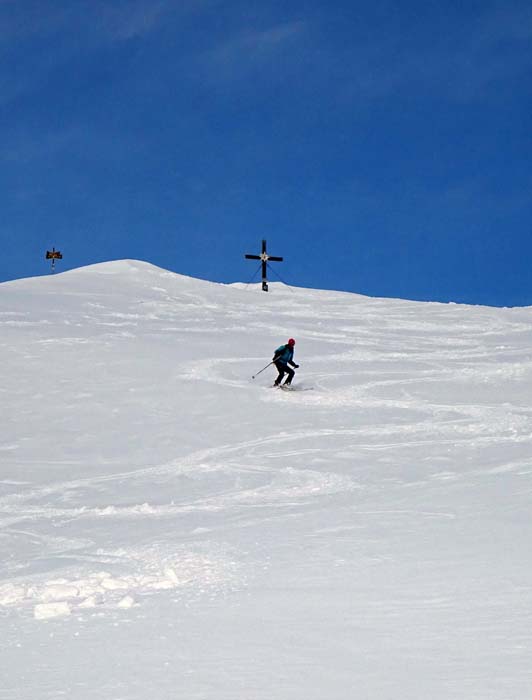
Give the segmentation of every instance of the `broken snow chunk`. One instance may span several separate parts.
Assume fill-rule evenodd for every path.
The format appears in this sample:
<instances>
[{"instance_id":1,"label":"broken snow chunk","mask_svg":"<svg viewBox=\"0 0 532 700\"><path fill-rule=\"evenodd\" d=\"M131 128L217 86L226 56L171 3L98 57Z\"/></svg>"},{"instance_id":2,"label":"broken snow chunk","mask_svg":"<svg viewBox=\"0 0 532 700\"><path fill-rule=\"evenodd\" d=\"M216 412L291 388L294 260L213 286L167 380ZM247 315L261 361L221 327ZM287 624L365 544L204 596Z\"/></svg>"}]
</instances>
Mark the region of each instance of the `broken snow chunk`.
<instances>
[{"instance_id":1,"label":"broken snow chunk","mask_svg":"<svg viewBox=\"0 0 532 700\"><path fill-rule=\"evenodd\" d=\"M64 602L46 603L36 605L34 609L34 618L38 620L46 620L70 615L71 611L71 607L68 603L63 601Z\"/></svg>"},{"instance_id":2,"label":"broken snow chunk","mask_svg":"<svg viewBox=\"0 0 532 700\"><path fill-rule=\"evenodd\" d=\"M148 585L148 587L154 590L169 590L175 588L175 583L167 579L160 579Z\"/></svg>"},{"instance_id":3,"label":"broken snow chunk","mask_svg":"<svg viewBox=\"0 0 532 700\"><path fill-rule=\"evenodd\" d=\"M118 579L110 578L106 578L101 581L101 585L104 589L109 590L126 590L130 588L129 584L126 580L117 578Z\"/></svg>"},{"instance_id":4,"label":"broken snow chunk","mask_svg":"<svg viewBox=\"0 0 532 700\"><path fill-rule=\"evenodd\" d=\"M104 579L111 578L111 574L109 572L103 571L102 571L90 574L89 578L94 579L102 580Z\"/></svg>"},{"instance_id":5,"label":"broken snow chunk","mask_svg":"<svg viewBox=\"0 0 532 700\"><path fill-rule=\"evenodd\" d=\"M101 592L101 586L97 583L84 581L79 583L78 588L78 596L81 598L86 598L90 597L96 593Z\"/></svg>"},{"instance_id":6,"label":"broken snow chunk","mask_svg":"<svg viewBox=\"0 0 532 700\"><path fill-rule=\"evenodd\" d=\"M61 582L62 583L55 583L51 585L50 584L46 585L41 594L41 601L46 602L61 601L67 598L73 598L78 597L79 593L78 587Z\"/></svg>"},{"instance_id":7,"label":"broken snow chunk","mask_svg":"<svg viewBox=\"0 0 532 700\"><path fill-rule=\"evenodd\" d=\"M147 503L146 502L136 508L139 513L146 514L152 514L156 513L156 510L151 506Z\"/></svg>"},{"instance_id":8,"label":"broken snow chunk","mask_svg":"<svg viewBox=\"0 0 532 700\"><path fill-rule=\"evenodd\" d=\"M135 604L133 597L128 595L123 598L118 602L117 607L123 609L128 609L132 608Z\"/></svg>"},{"instance_id":9,"label":"broken snow chunk","mask_svg":"<svg viewBox=\"0 0 532 700\"><path fill-rule=\"evenodd\" d=\"M99 604L100 600L96 595L93 595L88 597L81 602L78 607L82 609L88 609L96 607Z\"/></svg>"},{"instance_id":10,"label":"broken snow chunk","mask_svg":"<svg viewBox=\"0 0 532 700\"><path fill-rule=\"evenodd\" d=\"M173 569L169 567L165 569L165 575L167 579L176 585L177 585L179 584L179 580L177 575L174 569Z\"/></svg>"},{"instance_id":11,"label":"broken snow chunk","mask_svg":"<svg viewBox=\"0 0 532 700\"><path fill-rule=\"evenodd\" d=\"M26 596L25 588L21 586L17 586L12 584L6 584L0 587L0 606L7 606L11 605L16 604L22 601Z\"/></svg>"}]
</instances>

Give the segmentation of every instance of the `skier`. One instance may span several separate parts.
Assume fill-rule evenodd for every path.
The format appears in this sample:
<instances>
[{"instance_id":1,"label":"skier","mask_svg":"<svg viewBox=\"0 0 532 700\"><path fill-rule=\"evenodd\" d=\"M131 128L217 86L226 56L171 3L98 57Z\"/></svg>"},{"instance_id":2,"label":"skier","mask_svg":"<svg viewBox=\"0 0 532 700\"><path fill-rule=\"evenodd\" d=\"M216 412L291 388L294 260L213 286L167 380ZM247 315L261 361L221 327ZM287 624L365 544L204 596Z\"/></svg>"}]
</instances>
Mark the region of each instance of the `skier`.
<instances>
[{"instance_id":1,"label":"skier","mask_svg":"<svg viewBox=\"0 0 532 700\"><path fill-rule=\"evenodd\" d=\"M276 349L272 360L278 370L279 374L274 383L275 387L281 384L284 374L288 375L283 385L288 386L290 385L295 373L289 366L290 365L294 368L299 368L299 366L293 362L293 358L295 342L294 338L290 338L287 344L283 345Z\"/></svg>"}]
</instances>

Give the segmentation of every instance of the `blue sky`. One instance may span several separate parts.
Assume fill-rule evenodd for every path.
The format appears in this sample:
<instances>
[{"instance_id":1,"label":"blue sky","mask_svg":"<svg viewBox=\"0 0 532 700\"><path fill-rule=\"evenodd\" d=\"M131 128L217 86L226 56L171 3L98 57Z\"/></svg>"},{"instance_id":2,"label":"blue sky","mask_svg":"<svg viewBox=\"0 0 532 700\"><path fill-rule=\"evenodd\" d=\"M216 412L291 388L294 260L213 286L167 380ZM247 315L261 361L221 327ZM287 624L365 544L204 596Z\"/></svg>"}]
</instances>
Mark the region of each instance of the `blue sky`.
<instances>
[{"instance_id":1,"label":"blue sky","mask_svg":"<svg viewBox=\"0 0 532 700\"><path fill-rule=\"evenodd\" d=\"M501 305L532 305L532 5L528 2L380 2L161 0L0 0L0 233L4 254L0 260L0 281L48 273L44 252L53 245L65 254L59 270L120 258L138 258L181 273L223 282L249 280L257 266L242 255L259 252L261 238L267 238L269 251L286 259L271 266L291 285L352 291L377 296Z\"/></svg>"}]
</instances>

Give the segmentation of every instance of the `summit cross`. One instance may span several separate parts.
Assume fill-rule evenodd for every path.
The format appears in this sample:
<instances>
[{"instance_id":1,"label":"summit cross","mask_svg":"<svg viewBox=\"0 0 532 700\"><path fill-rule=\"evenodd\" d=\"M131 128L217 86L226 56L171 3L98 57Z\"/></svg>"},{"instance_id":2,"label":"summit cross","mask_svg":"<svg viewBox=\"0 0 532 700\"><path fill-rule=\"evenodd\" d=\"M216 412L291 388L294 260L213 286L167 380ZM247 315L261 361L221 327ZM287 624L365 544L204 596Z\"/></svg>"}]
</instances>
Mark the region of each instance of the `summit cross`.
<instances>
[{"instance_id":1,"label":"summit cross","mask_svg":"<svg viewBox=\"0 0 532 700\"><path fill-rule=\"evenodd\" d=\"M269 261L283 261L283 257L271 256L267 254L266 247L266 240L262 239L262 251L260 255L244 254L246 259L262 260L262 290L266 292L268 291L267 270L267 265Z\"/></svg>"}]
</instances>

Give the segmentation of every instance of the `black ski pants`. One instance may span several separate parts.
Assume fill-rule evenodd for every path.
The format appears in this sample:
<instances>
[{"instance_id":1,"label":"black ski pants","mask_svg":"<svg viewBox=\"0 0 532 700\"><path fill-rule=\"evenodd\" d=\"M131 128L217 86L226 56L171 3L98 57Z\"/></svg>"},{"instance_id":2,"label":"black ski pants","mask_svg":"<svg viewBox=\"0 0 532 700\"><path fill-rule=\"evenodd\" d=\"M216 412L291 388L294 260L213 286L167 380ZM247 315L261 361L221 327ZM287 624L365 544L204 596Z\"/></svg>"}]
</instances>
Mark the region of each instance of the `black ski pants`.
<instances>
[{"instance_id":1,"label":"black ski pants","mask_svg":"<svg viewBox=\"0 0 532 700\"><path fill-rule=\"evenodd\" d=\"M288 375L285 384L290 384L293 378L295 373L293 369L292 369L286 364L279 362L275 362L275 365L279 373L279 375L275 381L275 384L278 385L281 383L284 376L286 374Z\"/></svg>"}]
</instances>

